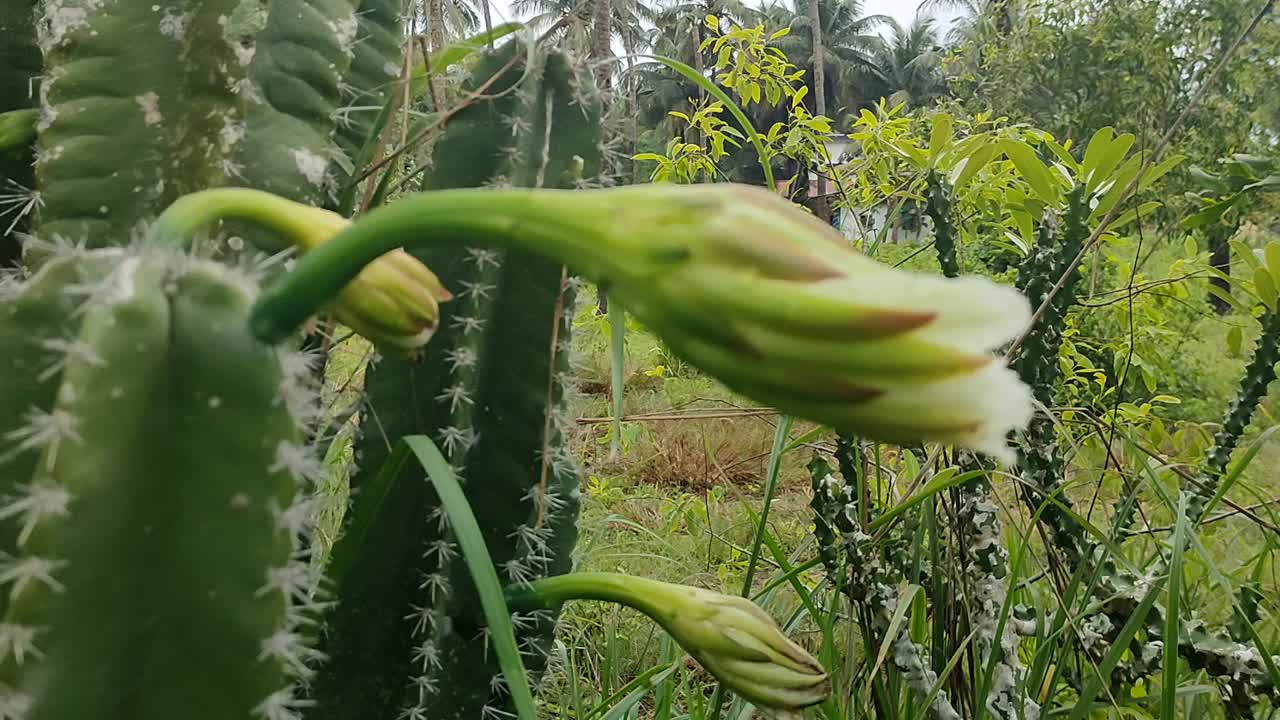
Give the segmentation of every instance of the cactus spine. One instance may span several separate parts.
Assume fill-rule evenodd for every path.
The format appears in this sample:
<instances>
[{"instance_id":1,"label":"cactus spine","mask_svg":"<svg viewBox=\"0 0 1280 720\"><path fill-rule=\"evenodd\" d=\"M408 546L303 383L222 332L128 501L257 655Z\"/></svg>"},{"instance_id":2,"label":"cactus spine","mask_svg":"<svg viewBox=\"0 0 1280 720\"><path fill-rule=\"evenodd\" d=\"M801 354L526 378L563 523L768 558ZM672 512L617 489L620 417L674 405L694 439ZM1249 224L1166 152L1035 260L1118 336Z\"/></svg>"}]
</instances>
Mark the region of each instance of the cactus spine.
<instances>
[{"instance_id":1,"label":"cactus spine","mask_svg":"<svg viewBox=\"0 0 1280 720\"><path fill-rule=\"evenodd\" d=\"M343 86L343 106L338 117L336 140L346 157L354 162L360 159L360 153L366 143L374 139L375 122L380 111L391 95L392 84L401 72L401 2L397 0L364 0L359 4L357 36L348 80ZM335 168L338 189L343 192L349 191L353 172L359 172L360 168L340 168Z\"/></svg>"},{"instance_id":2,"label":"cactus spine","mask_svg":"<svg viewBox=\"0 0 1280 720\"><path fill-rule=\"evenodd\" d=\"M445 278L457 300L444 306L441 326L425 360L382 357L367 374L368 401L352 487L367 486L387 455L387 440L416 432L434 437L465 483L491 554L504 581L516 584L569 570L576 531L578 492L576 468L560 441L572 292L560 266L527 254L472 248L433 247L415 253ZM353 713L416 718L499 717L508 707L493 653L485 650L486 630L447 520L424 482L398 482L364 548L337 587L338 604L329 615L325 649L331 658L315 681L316 717L347 718ZM563 54L538 52L527 63L523 42L514 42L483 58L473 74L472 89L496 76L484 99L458 112L436 145L426 185L433 188L503 184L562 187L597 172L596 139L599 107ZM554 625L554 613L542 611L515 618L526 663L536 675L541 668ZM352 515L369 512L357 498ZM335 558L344 553L345 538L335 547ZM507 363L520 357L519 372Z\"/></svg>"},{"instance_id":3,"label":"cactus spine","mask_svg":"<svg viewBox=\"0 0 1280 720\"><path fill-rule=\"evenodd\" d=\"M289 718L299 703L290 678L307 678L314 655L300 635L310 602L306 560L295 555L310 520L305 489L318 466L298 443L308 392L295 384L283 355L256 342L247 331L247 311L256 292L256 282L232 268L159 251L105 250L76 257L58 257L3 303L5 331L47 323L35 333L45 357L23 369L27 383L55 396L49 411L21 407L34 398L5 386L0 397L5 418L26 413L27 425L5 439L25 453L7 456L2 475L12 492L3 511L9 558L0 572L11 600L3 621L4 654L0 664L0 715L17 720L70 720L80 718ZM84 305L74 316L63 313L68 297ZM31 315L37 305L55 308L43 319ZM36 468L24 478L32 451L38 453ZM226 552L225 540L236 537L237 552ZM49 293L58 293L60 302L45 304Z\"/></svg>"}]
</instances>

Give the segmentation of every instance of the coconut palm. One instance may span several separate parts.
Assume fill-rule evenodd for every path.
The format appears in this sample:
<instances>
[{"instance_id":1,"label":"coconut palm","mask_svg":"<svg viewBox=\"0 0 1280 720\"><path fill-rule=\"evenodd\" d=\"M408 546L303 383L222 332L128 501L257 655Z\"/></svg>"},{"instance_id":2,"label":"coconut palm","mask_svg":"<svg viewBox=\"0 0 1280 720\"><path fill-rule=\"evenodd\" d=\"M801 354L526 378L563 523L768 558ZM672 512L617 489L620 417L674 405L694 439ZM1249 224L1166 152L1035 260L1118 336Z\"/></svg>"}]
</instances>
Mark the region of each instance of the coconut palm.
<instances>
[{"instance_id":1,"label":"coconut palm","mask_svg":"<svg viewBox=\"0 0 1280 720\"><path fill-rule=\"evenodd\" d=\"M948 33L948 41L954 44L961 41L977 37L980 28L987 27L1000 36L1006 36L1011 32L1022 8L1019 0L923 0L918 7L918 13L924 14L935 11L959 11L960 17L952 26Z\"/></svg>"},{"instance_id":2,"label":"coconut palm","mask_svg":"<svg viewBox=\"0 0 1280 720\"><path fill-rule=\"evenodd\" d=\"M868 70L873 69L878 52L884 43L875 29L891 19L881 15L863 15L863 0L792 0L786 5L775 2L763 9L762 14L769 29L792 28L792 32L778 41L777 45L795 65L805 70L805 81L815 102L814 112L821 112L816 106L819 95L822 102L835 108L852 108L869 100L859 87ZM815 45L823 60L820 70L815 63ZM811 31L815 13L819 20L816 33ZM820 80L822 85L820 89L816 86Z\"/></svg>"},{"instance_id":3,"label":"coconut palm","mask_svg":"<svg viewBox=\"0 0 1280 720\"><path fill-rule=\"evenodd\" d=\"M904 27L892 19L886 21L890 31L889 38L877 53L868 76L879 93L891 106L906 102L910 106L921 106L946 93L946 86L941 67L943 52L933 18L918 15L909 26Z\"/></svg>"},{"instance_id":4,"label":"coconut palm","mask_svg":"<svg viewBox=\"0 0 1280 720\"><path fill-rule=\"evenodd\" d=\"M624 48L638 48L637 39L644 36L644 25L653 19L653 10L642 0L515 0L511 6L514 13L532 27L551 31L560 42L589 57L598 65L605 64L612 56L612 40L619 40Z\"/></svg>"}]
</instances>

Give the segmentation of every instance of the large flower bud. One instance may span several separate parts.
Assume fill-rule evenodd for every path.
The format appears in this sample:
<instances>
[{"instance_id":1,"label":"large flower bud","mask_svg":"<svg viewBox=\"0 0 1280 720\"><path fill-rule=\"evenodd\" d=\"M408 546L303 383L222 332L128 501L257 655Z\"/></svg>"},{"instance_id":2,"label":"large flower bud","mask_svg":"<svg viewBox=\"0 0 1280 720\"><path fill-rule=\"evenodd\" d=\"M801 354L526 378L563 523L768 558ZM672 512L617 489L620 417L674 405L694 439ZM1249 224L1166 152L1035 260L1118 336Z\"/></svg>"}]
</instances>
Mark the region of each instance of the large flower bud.
<instances>
[{"instance_id":1,"label":"large flower bud","mask_svg":"<svg viewBox=\"0 0 1280 720\"><path fill-rule=\"evenodd\" d=\"M992 351L1029 325L1030 303L1017 291L975 276L955 279L894 269L853 251L831 227L764 189L739 185L674 186L654 184L601 193L595 198L604 208L603 240L591 259L601 266L592 274L637 317L665 339L673 349L738 392L795 415L869 437L906 444L928 441L954 443L1008 459L1007 432L1026 425L1032 414L1031 393Z\"/></svg>"}]
</instances>

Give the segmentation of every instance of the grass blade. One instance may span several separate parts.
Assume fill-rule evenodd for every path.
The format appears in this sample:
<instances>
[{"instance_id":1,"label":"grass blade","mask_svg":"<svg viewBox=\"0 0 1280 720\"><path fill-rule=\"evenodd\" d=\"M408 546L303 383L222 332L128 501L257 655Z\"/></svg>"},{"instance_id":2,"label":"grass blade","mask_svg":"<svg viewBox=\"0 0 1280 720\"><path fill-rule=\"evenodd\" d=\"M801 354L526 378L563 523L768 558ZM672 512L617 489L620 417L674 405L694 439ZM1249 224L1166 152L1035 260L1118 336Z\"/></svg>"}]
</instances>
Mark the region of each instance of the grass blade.
<instances>
[{"instance_id":1,"label":"grass blade","mask_svg":"<svg viewBox=\"0 0 1280 720\"><path fill-rule=\"evenodd\" d=\"M1176 514L1176 523L1172 539L1172 551L1170 560L1164 633L1161 714L1162 720L1176 720L1177 709L1178 643L1180 620L1180 605L1183 556L1189 524L1187 513L1188 493L1180 493Z\"/></svg>"}]
</instances>

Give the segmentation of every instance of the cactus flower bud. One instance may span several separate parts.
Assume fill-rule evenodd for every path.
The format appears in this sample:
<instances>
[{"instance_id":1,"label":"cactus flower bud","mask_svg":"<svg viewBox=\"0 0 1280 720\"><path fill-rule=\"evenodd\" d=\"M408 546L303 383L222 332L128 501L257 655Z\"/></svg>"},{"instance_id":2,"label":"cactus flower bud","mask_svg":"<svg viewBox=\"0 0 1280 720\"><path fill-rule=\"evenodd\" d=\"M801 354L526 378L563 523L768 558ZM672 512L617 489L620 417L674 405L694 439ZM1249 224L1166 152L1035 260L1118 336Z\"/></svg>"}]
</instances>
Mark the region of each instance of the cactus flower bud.
<instances>
[{"instance_id":1,"label":"cactus flower bud","mask_svg":"<svg viewBox=\"0 0 1280 720\"><path fill-rule=\"evenodd\" d=\"M426 266L401 248L395 248L369 264L342 290L331 304L333 315L340 322L377 345L409 353L416 352L429 341L439 322L439 303L452 299L452 295ZM302 255L310 252L344 230L351 222L337 213L304 205L297 205L298 231L293 240Z\"/></svg>"},{"instance_id":2,"label":"cactus flower bud","mask_svg":"<svg viewBox=\"0 0 1280 720\"><path fill-rule=\"evenodd\" d=\"M337 320L377 345L407 353L415 353L430 340L439 322L439 304L453 297L432 271L400 247L387 249L370 262L326 303ZM212 221L233 219L247 221L272 231L276 238L253 236L265 251L276 252L293 247L303 255L312 252L349 227L351 221L334 212L298 203L261 191L239 188L220 188L191 194L179 199L158 217L151 230L151 238L163 242L186 242L202 226ZM271 245L272 239L284 242Z\"/></svg>"},{"instance_id":3,"label":"cactus flower bud","mask_svg":"<svg viewBox=\"0 0 1280 720\"><path fill-rule=\"evenodd\" d=\"M761 708L783 716L822 702L830 693L830 680L820 664L801 647L785 636L770 616L748 599L698 588L611 573L576 573L545 578L523 587L508 589L509 602L516 607L551 607L572 599L595 599L618 603L637 609L655 621L700 664L727 687Z\"/></svg>"}]
</instances>

